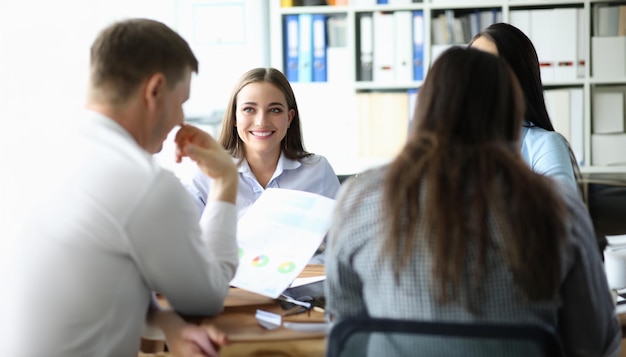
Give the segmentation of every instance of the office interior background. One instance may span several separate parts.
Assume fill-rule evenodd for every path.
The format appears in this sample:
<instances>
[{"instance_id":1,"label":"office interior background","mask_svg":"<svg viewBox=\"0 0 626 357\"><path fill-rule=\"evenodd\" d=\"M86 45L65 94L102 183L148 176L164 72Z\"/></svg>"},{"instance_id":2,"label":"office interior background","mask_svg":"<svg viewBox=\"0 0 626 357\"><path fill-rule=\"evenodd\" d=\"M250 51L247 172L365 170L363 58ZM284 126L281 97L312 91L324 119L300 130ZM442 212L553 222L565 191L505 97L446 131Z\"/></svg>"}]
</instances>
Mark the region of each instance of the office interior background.
<instances>
[{"instance_id":1,"label":"office interior background","mask_svg":"<svg viewBox=\"0 0 626 357\"><path fill-rule=\"evenodd\" d=\"M199 74L192 78L191 98L184 106L186 117L217 136L222 111L239 76L250 68L270 66L271 46L269 42L270 21L269 10L271 6L279 6L279 0L111 0L62 0L53 3L41 0L26 2L15 0L1 0L0 5L0 99L2 134L0 141L0 163L4 173L0 175L0 231L3 238L8 238L30 208L37 203L38 192L46 189L46 172L54 169L56 160L71 160L74 148L62 146L64 131L80 118L84 105L88 73L89 47L99 31L113 21L129 17L146 17L161 21L176 29L188 40L200 62ZM310 119L304 123L305 143L310 151L331 156L334 151L345 150L346 144L341 142L341 132L352 129L335 121L342 115L342 103L333 102L333 93L316 93L314 89L305 93L297 93L302 117ZM194 166L188 161L180 165L174 164L172 142L168 140L158 158L163 165L182 177L188 177ZM197 5L202 5L203 11L191 11ZM8 249L1 249L0 262ZM307 112L312 107L319 116ZM50 150L60 146L61 150Z\"/></svg>"},{"instance_id":2,"label":"office interior background","mask_svg":"<svg viewBox=\"0 0 626 357\"><path fill-rule=\"evenodd\" d=\"M182 0L64 0L53 2L38 0L27 2L16 0L1 0L0 6L0 122L2 126L0 144L0 165L3 169L0 179L0 238L0 264L10 258L10 236L31 207L37 204L38 192L47 190L46 172L54 170L57 160L72 160L72 153L80 148L62 146L64 131L79 119L85 103L88 74L89 47L101 29L115 20L131 17L146 17L161 21L178 30L191 44L200 62L199 74L192 79L191 99L184 105L186 116L191 118L208 117L225 106L231 90L240 74L252 67L269 66L267 1L202 1L208 4L242 3L246 11L235 13L240 17L228 19L212 16L211 12L205 12L196 23L201 26L197 31L208 36L198 38L189 33L193 18L189 8L200 1ZM172 144L168 144L158 156L165 166L181 171L174 165ZM217 36L224 36L231 44L219 45ZM214 125L202 125L206 130L215 130Z\"/></svg>"},{"instance_id":3,"label":"office interior background","mask_svg":"<svg viewBox=\"0 0 626 357\"><path fill-rule=\"evenodd\" d=\"M415 77L398 79L370 80L361 72L360 61L367 44L362 42L367 27L378 20L363 21L364 13L380 12L375 0L351 0L348 7L327 7L322 10L302 7L281 8L281 0L76 0L43 1L0 0L0 122L2 126L0 145L0 235L8 238L30 208L37 203L38 192L47 188L46 172L54 170L57 160L71 160L75 148L62 146L65 130L82 117L88 74L89 47L99 31L113 21L129 17L146 17L162 21L177 30L190 43L200 62L199 74L192 78L191 98L184 107L188 120L217 136L222 112L237 78L252 67L271 66L284 70L289 43L288 32L282 22L290 15L324 13L327 20L345 19L339 52L331 43L331 33L327 27L327 60L343 64L332 71L329 63L327 81L319 83L292 82L300 110L305 145L308 150L326 156L339 174L350 174L387 161L406 136L412 101L408 91L419 86L421 80ZM545 88L554 92L553 103L566 101L565 109L552 117L567 117L562 127L576 144L577 156L585 171L626 172L622 148L626 148L624 109L626 37L621 37L615 42L595 41L593 35L605 30L597 26L612 21L597 21L596 16L608 5L619 5L620 1L564 0L425 0L420 4L409 0L388 0L387 10L414 14L422 9L421 35L413 28L399 33L410 33L409 42L420 36L423 43L422 74L443 47L439 46L440 37L434 26L441 20L464 17L477 10L489 13L498 8L498 19L508 21L519 15L523 19L531 9L547 21L534 21L543 26L543 36L531 37L540 51L564 43L576 43L571 63L566 77L544 77ZM172 143L169 139L157 159L183 179L188 178L193 168L192 163L174 164ZM592 94L607 93L598 97L608 105L595 107L622 108L615 118L599 121L601 113L592 112ZM568 28L555 14L563 15L571 9L576 13L572 31L557 36L557 31ZM0 245L0 262L10 258L10 247ZM611 56L593 56L602 45L614 52ZM605 72L605 78L593 72L596 68ZM610 69L616 64L621 66L617 72Z\"/></svg>"}]
</instances>

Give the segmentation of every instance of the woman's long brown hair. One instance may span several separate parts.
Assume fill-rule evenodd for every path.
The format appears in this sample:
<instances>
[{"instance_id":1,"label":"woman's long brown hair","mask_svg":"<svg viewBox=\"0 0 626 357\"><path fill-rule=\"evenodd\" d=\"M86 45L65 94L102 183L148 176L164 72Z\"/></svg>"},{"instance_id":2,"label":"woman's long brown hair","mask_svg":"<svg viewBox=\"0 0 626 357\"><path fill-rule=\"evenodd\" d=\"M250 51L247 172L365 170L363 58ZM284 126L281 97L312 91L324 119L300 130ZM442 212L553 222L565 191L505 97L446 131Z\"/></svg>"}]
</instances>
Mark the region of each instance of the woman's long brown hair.
<instances>
[{"instance_id":1,"label":"woman's long brown hair","mask_svg":"<svg viewBox=\"0 0 626 357\"><path fill-rule=\"evenodd\" d=\"M500 246L516 282L532 301L554 297L560 282L561 247L566 233L564 204L547 179L531 172L519 154L519 135L524 108L524 100L517 79L504 60L490 54L472 49L453 48L447 51L434 63L419 93L412 130L407 144L391 164L384 183L384 198L386 254L394 260L396 279L413 255L417 239L424 239L433 256L432 279L441 301L446 302L454 294L468 268L474 285L479 284L484 275L488 247ZM477 259L468 260L469 249L477 252Z\"/></svg>"}]
</instances>

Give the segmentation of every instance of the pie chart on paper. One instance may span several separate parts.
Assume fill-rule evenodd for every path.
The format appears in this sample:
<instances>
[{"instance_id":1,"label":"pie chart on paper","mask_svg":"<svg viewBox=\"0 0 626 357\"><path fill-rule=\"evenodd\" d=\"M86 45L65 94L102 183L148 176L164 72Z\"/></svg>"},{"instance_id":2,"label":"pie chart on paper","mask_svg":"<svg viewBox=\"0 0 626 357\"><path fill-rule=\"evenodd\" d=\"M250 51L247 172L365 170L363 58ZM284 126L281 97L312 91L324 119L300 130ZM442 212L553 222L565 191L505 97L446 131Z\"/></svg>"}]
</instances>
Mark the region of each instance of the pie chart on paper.
<instances>
[{"instance_id":1,"label":"pie chart on paper","mask_svg":"<svg viewBox=\"0 0 626 357\"><path fill-rule=\"evenodd\" d=\"M289 262L284 262L279 265L278 270L281 273L286 274L291 272L295 269L296 265L294 262L288 261Z\"/></svg>"},{"instance_id":2,"label":"pie chart on paper","mask_svg":"<svg viewBox=\"0 0 626 357\"><path fill-rule=\"evenodd\" d=\"M252 265L256 267L263 267L267 265L269 261L269 260L268 256L264 255L259 255L252 260Z\"/></svg>"}]
</instances>

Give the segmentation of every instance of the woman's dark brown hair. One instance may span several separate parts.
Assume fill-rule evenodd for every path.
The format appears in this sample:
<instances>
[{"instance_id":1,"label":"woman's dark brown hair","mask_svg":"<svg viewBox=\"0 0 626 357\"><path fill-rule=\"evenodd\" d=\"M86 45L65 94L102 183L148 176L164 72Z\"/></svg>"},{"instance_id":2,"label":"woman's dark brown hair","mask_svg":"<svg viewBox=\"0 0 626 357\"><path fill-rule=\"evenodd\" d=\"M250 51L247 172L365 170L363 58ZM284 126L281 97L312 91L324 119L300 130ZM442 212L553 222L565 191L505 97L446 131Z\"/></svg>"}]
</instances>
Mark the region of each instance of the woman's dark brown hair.
<instances>
[{"instance_id":1,"label":"woman's dark brown hair","mask_svg":"<svg viewBox=\"0 0 626 357\"><path fill-rule=\"evenodd\" d=\"M413 126L408 142L390 166L384 186L385 235L388 242L384 254L394 258L396 278L413 255L417 239L424 239L433 259L432 276L442 301L447 301L455 294L460 282L468 274L477 287L485 273L487 250L496 247L505 256L516 282L531 300L550 298L557 292L560 280L560 250L565 238L564 205L548 180L530 171L519 153L519 136L524 110L524 98L514 73L502 58L473 49L452 48L441 55L431 68L418 96ZM469 258L470 252L476 252L476 259Z\"/></svg>"},{"instance_id":2,"label":"woman's dark brown hair","mask_svg":"<svg viewBox=\"0 0 626 357\"><path fill-rule=\"evenodd\" d=\"M470 46L477 38L484 37L494 42L498 51L498 55L506 60L517 77L524 95L525 107L524 119L529 123L525 124L530 127L536 126L549 131L555 131L546 107L538 57L536 50L531 40L520 30L515 26L505 23L494 23L473 37ZM574 172L574 176L578 183L579 192L582 196L583 189L582 184L582 175L576 158L568 142L570 159Z\"/></svg>"}]
</instances>

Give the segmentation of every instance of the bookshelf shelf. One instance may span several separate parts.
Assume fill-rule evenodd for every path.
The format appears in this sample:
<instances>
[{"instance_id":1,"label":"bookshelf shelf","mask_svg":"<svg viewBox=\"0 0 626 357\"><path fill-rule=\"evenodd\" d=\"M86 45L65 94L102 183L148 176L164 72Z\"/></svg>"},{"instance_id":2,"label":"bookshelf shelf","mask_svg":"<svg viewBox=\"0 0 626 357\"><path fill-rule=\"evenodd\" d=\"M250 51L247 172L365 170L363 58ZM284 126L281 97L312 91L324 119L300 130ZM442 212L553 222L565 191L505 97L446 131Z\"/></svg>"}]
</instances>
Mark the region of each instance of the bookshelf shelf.
<instances>
[{"instance_id":1,"label":"bookshelf shelf","mask_svg":"<svg viewBox=\"0 0 626 357\"><path fill-rule=\"evenodd\" d=\"M602 79L598 79L590 78L589 81L591 84L604 85L625 84L626 84L626 77L617 77L619 78Z\"/></svg>"},{"instance_id":2,"label":"bookshelf shelf","mask_svg":"<svg viewBox=\"0 0 626 357\"><path fill-rule=\"evenodd\" d=\"M349 12L354 10L348 6L295 6L293 7L281 7L280 11L283 15L292 14L320 13L325 14L345 14Z\"/></svg>"},{"instance_id":3,"label":"bookshelf shelf","mask_svg":"<svg viewBox=\"0 0 626 357\"><path fill-rule=\"evenodd\" d=\"M590 2L590 1L581 0L577 1L567 0L559 0L543 1L511 1L507 4L512 7L537 6L548 6L571 5L583 5Z\"/></svg>"},{"instance_id":4,"label":"bookshelf shelf","mask_svg":"<svg viewBox=\"0 0 626 357\"><path fill-rule=\"evenodd\" d=\"M406 90L412 88L419 88L422 83L421 81L417 82L399 83L388 84L382 83L378 83L369 81L367 82L361 81L354 84L354 88L359 91L368 90Z\"/></svg>"},{"instance_id":5,"label":"bookshelf shelf","mask_svg":"<svg viewBox=\"0 0 626 357\"><path fill-rule=\"evenodd\" d=\"M559 132L559 121L566 120L566 126L574 129L578 138L562 132L570 141L584 172L626 172L626 133L593 133L594 93L611 88L626 88L626 75L612 75L594 76L592 60L599 61L606 56L600 55L593 39L598 33L598 27L608 22L605 11L607 7L623 7L623 27L626 32L626 1L592 0L485 0L479 1L445 0L427 0L399 5L375 4L375 0L349 0L352 5L281 7L281 0L271 0L272 27L270 34L272 51L271 60L272 66L285 70L285 29L282 25L285 15L314 14L324 14L330 17L341 17L345 23L343 44L345 60L341 66L344 79L340 84L329 79L317 87L326 92L331 92L341 107L332 109L311 105L320 109L311 113L303 113L303 118L334 115L355 126L352 139L345 141L358 147L336 163L332 161L333 150L322 145L312 148L330 158L334 166L342 165L342 159L351 160L351 167L360 160L367 162L383 162L394 156L389 154L379 157L363 157L358 146L368 145L360 138L369 128L363 128L360 116L364 115L360 108L364 102L362 96L374 92L395 92L410 96L410 91L418 89L432 62L449 44L446 36L443 45L437 25L441 21L455 22L457 18L477 16L478 12L493 13L492 21L508 22L517 26L533 40L541 61L547 59L541 57L552 47L557 47L564 43L576 54L572 60L578 65L565 75L555 72L542 73L547 102L553 121ZM364 75L362 57L367 51L367 43L362 42L364 32L361 18L381 12L390 13L405 12L422 14L422 53L423 74L421 78L401 78L377 80L375 74L371 79ZM536 34L551 32L555 22L551 12L574 22L570 24L575 34L546 45L544 37ZM599 159L602 148L598 143L602 135L612 135L611 140L624 152L623 159L614 158L620 162L608 162ZM569 90L570 94L568 113L578 112L576 116L568 115L564 118L554 118L561 115L552 98L558 97ZM306 132L315 123L304 123L305 138L320 135L329 128L312 129L313 133ZM465 28L464 36L453 44L464 46L473 33L467 33L467 24ZM540 30L531 28L523 19L533 17ZM405 32L412 34L411 47L415 36L414 21ZM621 109L621 116L626 118L626 98ZM315 101L315 98L298 97L299 102ZM387 137L388 140L402 140L402 137ZM549 58L555 63L564 63L555 58ZM371 36L376 37L378 30L374 29ZM480 30L489 25L480 23ZM395 36L391 35L388 41L394 41ZM407 125L406 120L397 125ZM620 134L624 139L614 139ZM328 62L329 71L333 64Z\"/></svg>"}]
</instances>

